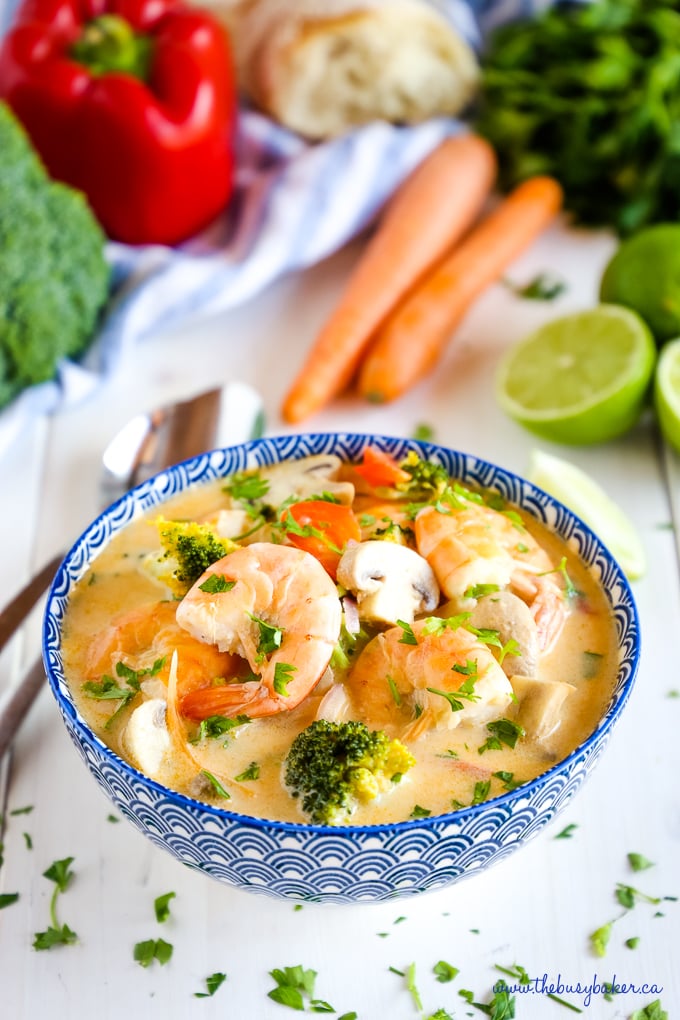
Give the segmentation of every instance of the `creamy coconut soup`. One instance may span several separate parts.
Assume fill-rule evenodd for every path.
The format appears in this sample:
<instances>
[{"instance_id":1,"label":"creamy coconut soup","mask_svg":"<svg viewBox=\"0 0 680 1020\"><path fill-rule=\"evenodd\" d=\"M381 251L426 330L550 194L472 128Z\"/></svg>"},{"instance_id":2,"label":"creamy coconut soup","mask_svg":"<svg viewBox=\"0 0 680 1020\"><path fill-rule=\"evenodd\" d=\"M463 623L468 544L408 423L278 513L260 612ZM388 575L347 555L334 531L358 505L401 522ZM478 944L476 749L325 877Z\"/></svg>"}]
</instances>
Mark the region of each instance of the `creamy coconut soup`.
<instances>
[{"instance_id":1,"label":"creamy coconut soup","mask_svg":"<svg viewBox=\"0 0 680 1020\"><path fill-rule=\"evenodd\" d=\"M373 824L443 813L486 800L533 778L563 758L594 729L610 697L618 665L614 623L606 598L588 569L560 539L494 493L470 491L412 453L401 463L368 446L359 465L344 464L335 456L313 456L194 487L118 534L98 557L72 594L63 629L64 667L80 712L103 740L146 775L189 796L245 814L288 821Z\"/></svg>"}]
</instances>

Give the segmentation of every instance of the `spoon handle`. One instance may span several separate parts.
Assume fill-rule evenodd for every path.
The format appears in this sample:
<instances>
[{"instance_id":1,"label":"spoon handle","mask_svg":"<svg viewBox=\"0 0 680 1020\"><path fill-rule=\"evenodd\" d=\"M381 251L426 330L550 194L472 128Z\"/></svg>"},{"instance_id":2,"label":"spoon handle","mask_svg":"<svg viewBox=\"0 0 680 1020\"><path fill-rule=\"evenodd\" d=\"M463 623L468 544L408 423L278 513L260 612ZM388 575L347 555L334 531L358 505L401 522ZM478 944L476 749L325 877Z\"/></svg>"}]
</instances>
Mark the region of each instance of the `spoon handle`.
<instances>
[{"instance_id":1,"label":"spoon handle","mask_svg":"<svg viewBox=\"0 0 680 1020\"><path fill-rule=\"evenodd\" d=\"M45 682L46 675L42 660L39 656L22 676L20 680L0 704L0 761L8 749L25 716Z\"/></svg>"},{"instance_id":2,"label":"spoon handle","mask_svg":"<svg viewBox=\"0 0 680 1020\"><path fill-rule=\"evenodd\" d=\"M0 612L0 651L2 649L49 586L63 558L64 553L59 553L46 563Z\"/></svg>"}]
</instances>

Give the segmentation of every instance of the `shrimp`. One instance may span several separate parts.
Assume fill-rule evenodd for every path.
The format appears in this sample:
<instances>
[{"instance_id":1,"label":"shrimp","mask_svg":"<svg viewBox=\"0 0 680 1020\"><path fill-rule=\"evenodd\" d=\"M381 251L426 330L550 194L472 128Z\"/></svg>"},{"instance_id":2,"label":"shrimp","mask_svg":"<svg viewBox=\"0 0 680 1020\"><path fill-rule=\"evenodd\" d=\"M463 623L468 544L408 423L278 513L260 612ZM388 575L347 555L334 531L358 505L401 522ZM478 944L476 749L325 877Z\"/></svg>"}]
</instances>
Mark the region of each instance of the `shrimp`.
<instances>
[{"instance_id":1,"label":"shrimp","mask_svg":"<svg viewBox=\"0 0 680 1020\"><path fill-rule=\"evenodd\" d=\"M429 728L453 728L464 722L482 723L499 717L513 700L512 686L487 645L461 623L430 618L416 621L411 628L415 643L404 643L405 632L402 627L393 627L378 634L363 649L345 681L355 708L375 728L399 728L406 739L415 739Z\"/></svg>"},{"instance_id":2,"label":"shrimp","mask_svg":"<svg viewBox=\"0 0 680 1020\"><path fill-rule=\"evenodd\" d=\"M567 615L567 608L563 589L557 580L557 569L545 550L527 530L512 517L482 504L466 500L460 507L436 508L427 506L417 514L415 521L417 549L429 562L445 595L464 609L476 603L465 593L475 586L493 584L502 589L508 588L528 604L536 623L541 651L548 652L559 635Z\"/></svg>"},{"instance_id":3,"label":"shrimp","mask_svg":"<svg viewBox=\"0 0 680 1020\"><path fill-rule=\"evenodd\" d=\"M199 642L178 625L176 618L177 603L173 601L160 601L139 606L116 617L108 627L94 636L87 650L85 664L86 675L91 678L107 674L114 675L120 662L135 670L153 669L153 676L167 685L172 654L176 651L183 665L183 674L186 678L185 689L190 685L202 686L219 678L225 678L234 674L239 660L234 656Z\"/></svg>"},{"instance_id":4,"label":"shrimp","mask_svg":"<svg viewBox=\"0 0 680 1020\"><path fill-rule=\"evenodd\" d=\"M339 638L342 614L340 601L335 585L321 564L309 553L294 547L261 542L237 549L210 566L189 591L177 608L177 623L196 639L210 647L236 654L246 659L252 672L251 678L191 692L181 702L181 713L196 720L219 713L231 717L244 713L251 717L269 716L295 708L314 688L326 669Z\"/></svg>"}]
</instances>

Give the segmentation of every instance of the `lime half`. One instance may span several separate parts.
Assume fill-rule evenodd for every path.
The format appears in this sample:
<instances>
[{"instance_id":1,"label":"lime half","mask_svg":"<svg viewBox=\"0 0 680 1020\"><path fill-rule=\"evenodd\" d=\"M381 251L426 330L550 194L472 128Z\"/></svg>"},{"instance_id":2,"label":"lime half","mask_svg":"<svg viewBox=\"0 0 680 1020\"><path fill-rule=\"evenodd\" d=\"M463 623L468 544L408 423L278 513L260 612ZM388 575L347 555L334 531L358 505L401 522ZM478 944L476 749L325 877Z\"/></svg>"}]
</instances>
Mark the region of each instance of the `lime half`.
<instances>
[{"instance_id":1,"label":"lime half","mask_svg":"<svg viewBox=\"0 0 680 1020\"><path fill-rule=\"evenodd\" d=\"M621 508L616 504L593 478L572 463L535 449L530 456L529 480L547 492L573 511L600 537L630 579L640 578L646 570L646 558L643 546L633 524Z\"/></svg>"},{"instance_id":2,"label":"lime half","mask_svg":"<svg viewBox=\"0 0 680 1020\"><path fill-rule=\"evenodd\" d=\"M637 313L617 305L599 305L593 309L552 320L512 347L501 362L496 379L496 393L499 404L510 417L543 438L566 444L589 444L607 441L627 431L638 419L654 370L656 347L650 330Z\"/></svg>"},{"instance_id":3,"label":"lime half","mask_svg":"<svg viewBox=\"0 0 680 1020\"><path fill-rule=\"evenodd\" d=\"M680 339L675 339L666 343L660 353L655 376L655 401L659 423L663 436L680 453Z\"/></svg>"}]
</instances>

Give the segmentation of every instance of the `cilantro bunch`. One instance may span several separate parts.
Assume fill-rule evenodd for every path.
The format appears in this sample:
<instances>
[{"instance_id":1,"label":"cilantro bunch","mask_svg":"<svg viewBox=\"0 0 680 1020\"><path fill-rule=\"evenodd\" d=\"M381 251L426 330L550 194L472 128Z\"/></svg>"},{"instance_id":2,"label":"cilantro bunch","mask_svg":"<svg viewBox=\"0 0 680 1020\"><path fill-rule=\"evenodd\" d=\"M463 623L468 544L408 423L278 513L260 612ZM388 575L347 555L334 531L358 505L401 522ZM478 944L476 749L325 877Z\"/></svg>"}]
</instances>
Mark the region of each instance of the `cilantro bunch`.
<instances>
[{"instance_id":1,"label":"cilantro bunch","mask_svg":"<svg viewBox=\"0 0 680 1020\"><path fill-rule=\"evenodd\" d=\"M680 11L674 0L595 0L591 3L558 3L534 19L511 22L492 35L482 62L483 78L476 127L495 147L499 160L501 185L508 188L535 174L550 174L559 180L565 190L565 205L583 224L610 226L623 236L654 222L677 221L680 215Z\"/></svg>"}]
</instances>

